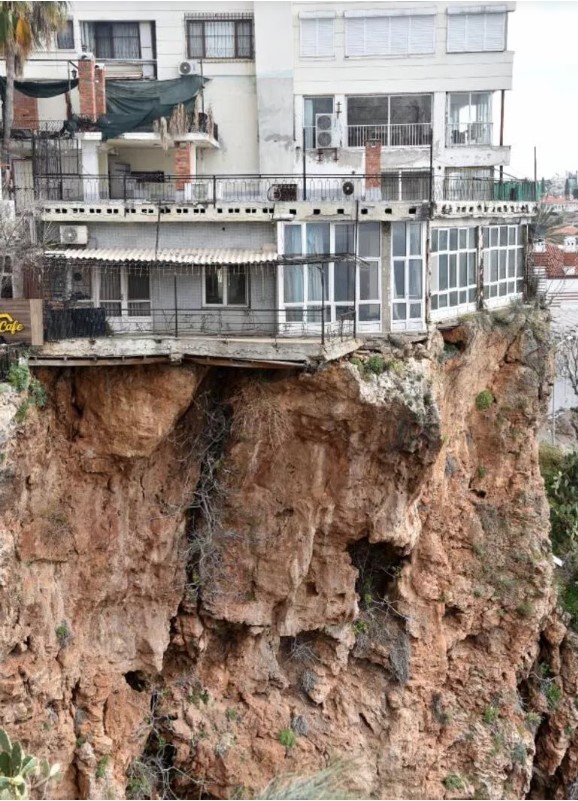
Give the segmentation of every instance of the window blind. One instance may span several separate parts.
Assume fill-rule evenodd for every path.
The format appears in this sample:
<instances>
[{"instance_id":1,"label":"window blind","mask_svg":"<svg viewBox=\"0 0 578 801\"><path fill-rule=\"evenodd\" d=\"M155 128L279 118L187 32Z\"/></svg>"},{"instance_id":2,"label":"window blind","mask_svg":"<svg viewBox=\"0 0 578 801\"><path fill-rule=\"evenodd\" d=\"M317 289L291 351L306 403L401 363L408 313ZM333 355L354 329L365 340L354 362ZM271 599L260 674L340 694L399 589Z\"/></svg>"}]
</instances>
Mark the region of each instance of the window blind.
<instances>
[{"instance_id":1,"label":"window blind","mask_svg":"<svg viewBox=\"0 0 578 801\"><path fill-rule=\"evenodd\" d=\"M314 18L300 18L300 51L301 57L332 57L334 54L334 19L331 17L318 17Z\"/></svg>"},{"instance_id":2,"label":"window blind","mask_svg":"<svg viewBox=\"0 0 578 801\"><path fill-rule=\"evenodd\" d=\"M345 45L347 57L366 56L388 56L434 53L435 15L411 15L369 16L357 16L345 17Z\"/></svg>"},{"instance_id":3,"label":"window blind","mask_svg":"<svg viewBox=\"0 0 578 801\"><path fill-rule=\"evenodd\" d=\"M500 13L458 14L448 15L448 25L447 52L466 52L501 51L505 50L506 12Z\"/></svg>"}]
</instances>

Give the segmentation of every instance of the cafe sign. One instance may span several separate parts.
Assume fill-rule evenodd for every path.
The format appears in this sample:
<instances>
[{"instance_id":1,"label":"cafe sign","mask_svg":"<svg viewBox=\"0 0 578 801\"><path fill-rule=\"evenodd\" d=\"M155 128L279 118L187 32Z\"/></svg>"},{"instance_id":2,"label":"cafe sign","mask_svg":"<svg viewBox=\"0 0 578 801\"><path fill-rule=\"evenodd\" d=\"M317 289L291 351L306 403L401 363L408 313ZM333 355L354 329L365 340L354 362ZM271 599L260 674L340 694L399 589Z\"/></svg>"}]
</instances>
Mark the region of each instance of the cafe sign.
<instances>
[{"instance_id":1,"label":"cafe sign","mask_svg":"<svg viewBox=\"0 0 578 801\"><path fill-rule=\"evenodd\" d=\"M42 299L20 299L16 300L0 299L0 344L23 343L33 345L43 345L43 340Z\"/></svg>"}]
</instances>

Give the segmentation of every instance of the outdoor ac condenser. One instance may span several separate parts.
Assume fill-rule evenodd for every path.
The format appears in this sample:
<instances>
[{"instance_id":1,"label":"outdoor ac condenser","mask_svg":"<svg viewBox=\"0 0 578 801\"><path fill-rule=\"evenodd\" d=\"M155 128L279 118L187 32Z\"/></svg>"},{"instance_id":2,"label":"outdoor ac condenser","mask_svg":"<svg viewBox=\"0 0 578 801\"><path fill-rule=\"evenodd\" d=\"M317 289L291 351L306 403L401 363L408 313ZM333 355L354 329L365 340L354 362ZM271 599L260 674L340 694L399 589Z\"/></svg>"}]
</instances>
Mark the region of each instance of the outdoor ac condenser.
<instances>
[{"instance_id":1,"label":"outdoor ac condenser","mask_svg":"<svg viewBox=\"0 0 578 801\"><path fill-rule=\"evenodd\" d=\"M330 148L337 148L339 145L336 127L336 115L328 113L316 113L315 130L315 145L317 149Z\"/></svg>"},{"instance_id":2,"label":"outdoor ac condenser","mask_svg":"<svg viewBox=\"0 0 578 801\"><path fill-rule=\"evenodd\" d=\"M59 230L60 236L60 243L63 244L85 245L88 241L88 230L87 226L79 225L61 225Z\"/></svg>"},{"instance_id":3,"label":"outdoor ac condenser","mask_svg":"<svg viewBox=\"0 0 578 801\"><path fill-rule=\"evenodd\" d=\"M200 74L200 66L199 61L187 60L179 63L178 70L179 74L184 76L189 75L196 75Z\"/></svg>"}]
</instances>

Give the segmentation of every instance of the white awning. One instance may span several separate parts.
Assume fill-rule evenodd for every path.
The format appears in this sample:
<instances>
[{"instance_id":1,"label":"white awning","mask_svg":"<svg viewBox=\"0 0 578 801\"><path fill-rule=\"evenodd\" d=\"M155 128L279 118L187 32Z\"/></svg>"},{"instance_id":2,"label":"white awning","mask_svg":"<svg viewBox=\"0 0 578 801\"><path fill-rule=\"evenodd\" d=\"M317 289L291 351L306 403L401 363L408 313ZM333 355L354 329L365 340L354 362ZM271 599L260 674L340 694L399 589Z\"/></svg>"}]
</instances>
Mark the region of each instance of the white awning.
<instances>
[{"instance_id":1,"label":"white awning","mask_svg":"<svg viewBox=\"0 0 578 801\"><path fill-rule=\"evenodd\" d=\"M62 259L72 261L99 261L122 264L127 263L153 263L157 262L206 266L212 265L221 266L272 264L278 262L278 257L275 251L231 249L157 249L124 249L108 248L104 249L90 248L73 248L47 251L45 255L51 259Z\"/></svg>"}]
</instances>

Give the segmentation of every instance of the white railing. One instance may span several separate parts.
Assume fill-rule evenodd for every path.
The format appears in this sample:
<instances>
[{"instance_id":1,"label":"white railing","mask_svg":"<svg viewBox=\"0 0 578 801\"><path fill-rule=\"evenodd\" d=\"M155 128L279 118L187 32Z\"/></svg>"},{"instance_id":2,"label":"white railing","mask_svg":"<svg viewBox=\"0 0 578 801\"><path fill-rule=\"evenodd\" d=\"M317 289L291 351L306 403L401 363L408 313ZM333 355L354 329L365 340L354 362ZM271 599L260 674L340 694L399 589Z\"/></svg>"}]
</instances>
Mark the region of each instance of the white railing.
<instances>
[{"instance_id":1,"label":"white railing","mask_svg":"<svg viewBox=\"0 0 578 801\"><path fill-rule=\"evenodd\" d=\"M492 144L492 134L493 124L488 122L475 122L473 123L466 123L454 124L448 123L447 130L447 146L490 145Z\"/></svg>"},{"instance_id":2,"label":"white railing","mask_svg":"<svg viewBox=\"0 0 578 801\"><path fill-rule=\"evenodd\" d=\"M363 147L369 142L379 142L386 147L420 147L429 146L431 141L431 123L411 123L409 124L352 125L347 126L347 139L348 147Z\"/></svg>"}]
</instances>

